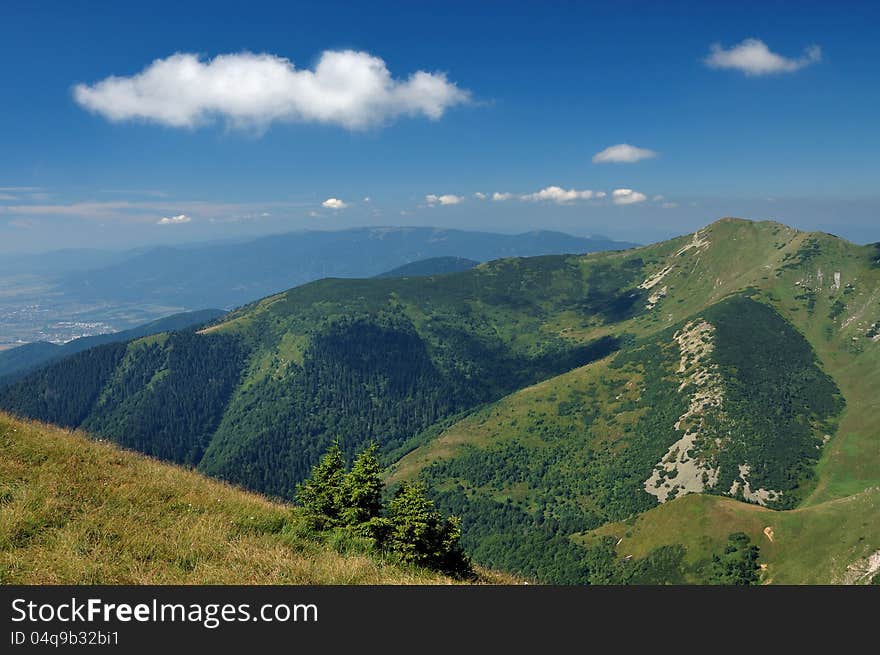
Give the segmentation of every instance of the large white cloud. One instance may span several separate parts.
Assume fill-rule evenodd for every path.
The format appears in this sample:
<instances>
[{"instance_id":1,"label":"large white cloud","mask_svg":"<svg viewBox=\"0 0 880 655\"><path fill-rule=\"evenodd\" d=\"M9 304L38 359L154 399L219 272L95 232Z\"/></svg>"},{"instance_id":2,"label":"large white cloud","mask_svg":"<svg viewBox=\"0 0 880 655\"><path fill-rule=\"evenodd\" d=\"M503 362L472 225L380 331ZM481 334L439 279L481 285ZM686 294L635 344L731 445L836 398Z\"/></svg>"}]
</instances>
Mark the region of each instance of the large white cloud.
<instances>
[{"instance_id":1,"label":"large white cloud","mask_svg":"<svg viewBox=\"0 0 880 655\"><path fill-rule=\"evenodd\" d=\"M551 201L560 204L567 204L576 200L585 200L604 197L605 193L588 190L564 189L558 186L549 186L537 192L520 196L520 199L524 201Z\"/></svg>"},{"instance_id":2,"label":"large white cloud","mask_svg":"<svg viewBox=\"0 0 880 655\"><path fill-rule=\"evenodd\" d=\"M815 45L809 46L801 57L793 59L772 52L763 41L751 37L728 49L724 49L720 44L712 44L710 55L705 58L706 65L712 68L739 70L747 75L756 76L787 72L793 72L819 61L822 55L820 47Z\"/></svg>"},{"instance_id":3,"label":"large white cloud","mask_svg":"<svg viewBox=\"0 0 880 655\"><path fill-rule=\"evenodd\" d=\"M241 53L220 55L204 62L197 54L179 53L155 61L139 73L131 76L111 76L92 84L77 84L72 93L80 105L113 121L144 120L174 127L193 128L220 117L235 127L264 129L276 121L314 122L339 125L349 129L361 129L383 124L401 116L422 116L438 120L449 107L468 101L469 93L448 80L445 74L419 71L402 80L393 78L384 61L364 51L324 51L313 70L296 68L289 59L269 54Z\"/></svg>"},{"instance_id":4,"label":"large white cloud","mask_svg":"<svg viewBox=\"0 0 880 655\"><path fill-rule=\"evenodd\" d=\"M655 151L630 145L625 143L610 146L594 155L592 159L593 163L634 163L642 160L656 157L658 155Z\"/></svg>"},{"instance_id":5,"label":"large white cloud","mask_svg":"<svg viewBox=\"0 0 880 655\"><path fill-rule=\"evenodd\" d=\"M647 196L643 193L626 188L614 189L612 195L612 202L617 205L625 205L643 202L647 200Z\"/></svg>"},{"instance_id":6,"label":"large white cloud","mask_svg":"<svg viewBox=\"0 0 880 655\"><path fill-rule=\"evenodd\" d=\"M335 210L344 209L349 205L342 200L335 198L329 198L322 202L322 206L326 208Z\"/></svg>"},{"instance_id":7,"label":"large white cloud","mask_svg":"<svg viewBox=\"0 0 880 655\"><path fill-rule=\"evenodd\" d=\"M182 224L191 222L191 217L187 215L183 214L173 216L161 218L156 224L163 225L167 225Z\"/></svg>"},{"instance_id":8,"label":"large white cloud","mask_svg":"<svg viewBox=\"0 0 880 655\"><path fill-rule=\"evenodd\" d=\"M455 205L460 203L465 199L461 196L450 194L439 195L433 194L429 194L425 196L425 201L432 206L436 204L445 205Z\"/></svg>"}]
</instances>

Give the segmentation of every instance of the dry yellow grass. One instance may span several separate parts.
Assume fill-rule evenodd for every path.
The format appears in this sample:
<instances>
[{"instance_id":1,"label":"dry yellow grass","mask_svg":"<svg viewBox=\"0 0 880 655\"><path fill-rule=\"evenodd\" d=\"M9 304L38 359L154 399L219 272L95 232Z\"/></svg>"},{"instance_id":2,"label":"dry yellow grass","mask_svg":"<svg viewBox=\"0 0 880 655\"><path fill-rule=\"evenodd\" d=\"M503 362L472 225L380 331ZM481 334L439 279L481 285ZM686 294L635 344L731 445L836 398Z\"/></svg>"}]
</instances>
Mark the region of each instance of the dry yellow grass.
<instances>
[{"instance_id":1,"label":"dry yellow grass","mask_svg":"<svg viewBox=\"0 0 880 655\"><path fill-rule=\"evenodd\" d=\"M9 584L452 584L449 578L419 569L409 569L360 552L341 553L304 532L292 507L104 443L94 441L81 434L0 414L0 583ZM487 583L511 583L515 580L485 572L480 578Z\"/></svg>"}]
</instances>

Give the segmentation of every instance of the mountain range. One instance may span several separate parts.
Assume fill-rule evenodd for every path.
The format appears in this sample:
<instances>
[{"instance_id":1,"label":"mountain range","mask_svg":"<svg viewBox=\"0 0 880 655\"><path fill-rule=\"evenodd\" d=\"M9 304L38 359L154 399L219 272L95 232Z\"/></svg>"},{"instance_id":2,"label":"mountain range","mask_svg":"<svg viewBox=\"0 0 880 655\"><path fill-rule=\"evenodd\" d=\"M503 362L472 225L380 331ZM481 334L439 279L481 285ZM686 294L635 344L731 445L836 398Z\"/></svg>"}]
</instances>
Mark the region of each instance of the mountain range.
<instances>
[{"instance_id":1,"label":"mountain range","mask_svg":"<svg viewBox=\"0 0 880 655\"><path fill-rule=\"evenodd\" d=\"M512 235L423 227L373 227L331 231L292 232L239 242L173 247L160 247L135 252L125 260L96 268L68 272L58 282L58 292L85 302L94 301L152 303L190 308L212 306L230 308L291 287L324 277L371 277L412 262L435 257L452 256L484 261L505 257L621 249L635 245L600 237L581 238L557 232L541 231Z\"/></svg>"},{"instance_id":2,"label":"mountain range","mask_svg":"<svg viewBox=\"0 0 880 655\"><path fill-rule=\"evenodd\" d=\"M462 272L367 279L322 279L242 306L201 329L165 333L82 351L31 374L0 391L0 407L16 414L84 430L130 448L272 496L288 498L336 438L349 457L372 441L379 445L390 485L420 478L443 509L462 516L463 544L478 563L544 582L704 582L729 533L740 531L760 547L764 583L880 581L880 526L875 519L880 497L880 244L858 246L828 234L802 232L777 223L725 218L689 235L648 246L610 252L497 259Z\"/></svg>"}]
</instances>

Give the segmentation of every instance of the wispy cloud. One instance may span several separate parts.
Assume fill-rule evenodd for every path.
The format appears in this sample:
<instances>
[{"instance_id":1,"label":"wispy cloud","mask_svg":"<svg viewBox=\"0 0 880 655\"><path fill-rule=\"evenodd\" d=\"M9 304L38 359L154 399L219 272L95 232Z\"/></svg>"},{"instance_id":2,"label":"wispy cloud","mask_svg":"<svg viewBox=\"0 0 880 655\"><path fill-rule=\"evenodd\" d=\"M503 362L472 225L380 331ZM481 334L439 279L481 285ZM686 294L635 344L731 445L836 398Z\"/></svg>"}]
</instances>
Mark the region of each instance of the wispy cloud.
<instances>
[{"instance_id":1,"label":"wispy cloud","mask_svg":"<svg viewBox=\"0 0 880 655\"><path fill-rule=\"evenodd\" d=\"M772 52L763 41L753 38L749 38L728 49L723 48L720 44L713 44L710 49L710 53L703 61L709 68L738 70L749 76L758 76L797 71L821 60L822 52L820 46L812 45L806 48L802 56L795 58L789 58Z\"/></svg>"},{"instance_id":2,"label":"wispy cloud","mask_svg":"<svg viewBox=\"0 0 880 655\"><path fill-rule=\"evenodd\" d=\"M643 160L657 157L658 153L652 150L638 147L624 143L610 146L595 154L591 160L595 163L635 163Z\"/></svg>"},{"instance_id":3,"label":"wispy cloud","mask_svg":"<svg viewBox=\"0 0 880 655\"><path fill-rule=\"evenodd\" d=\"M142 120L179 128L195 128L219 118L234 127L264 130L277 121L331 124L354 130L378 126L404 116L438 119L450 108L468 101L471 94L449 81L445 73L417 71L404 80L394 78L382 59L362 51L323 51L313 70L296 68L290 60L276 55L246 52L219 55L208 61L193 53L178 53L153 62L139 73L129 76L111 76L92 84L77 84L73 91L75 101L83 107L112 121Z\"/></svg>"},{"instance_id":4,"label":"wispy cloud","mask_svg":"<svg viewBox=\"0 0 880 655\"><path fill-rule=\"evenodd\" d=\"M169 217L162 217L156 224L163 225L173 225L189 223L192 220L190 216L183 214L173 216Z\"/></svg>"},{"instance_id":5,"label":"wispy cloud","mask_svg":"<svg viewBox=\"0 0 880 655\"><path fill-rule=\"evenodd\" d=\"M14 228L19 229L27 230L36 227L37 223L35 221L28 219L14 219L7 222L7 225Z\"/></svg>"},{"instance_id":6,"label":"wispy cloud","mask_svg":"<svg viewBox=\"0 0 880 655\"><path fill-rule=\"evenodd\" d=\"M98 192L103 194L114 195L139 196L161 198L165 198L169 196L167 192L159 190L149 189L103 189Z\"/></svg>"},{"instance_id":7,"label":"wispy cloud","mask_svg":"<svg viewBox=\"0 0 880 655\"><path fill-rule=\"evenodd\" d=\"M28 186L6 186L0 188L0 201L8 202L25 200L42 201L47 199L51 196L42 187Z\"/></svg>"},{"instance_id":8,"label":"wispy cloud","mask_svg":"<svg viewBox=\"0 0 880 655\"><path fill-rule=\"evenodd\" d=\"M128 201L121 200L106 202L78 202L63 204L30 204L0 205L0 217L16 218L33 217L44 217L54 219L68 218L106 223L157 223L156 216L171 217L183 214L197 220L202 219L218 222L236 222L267 218L299 211L310 206L314 206L314 202L279 202L229 203L192 200L170 201Z\"/></svg>"},{"instance_id":9,"label":"wispy cloud","mask_svg":"<svg viewBox=\"0 0 880 655\"><path fill-rule=\"evenodd\" d=\"M473 194L476 199L481 200L485 200L488 198L487 194L486 194L482 192L476 192Z\"/></svg>"}]
</instances>

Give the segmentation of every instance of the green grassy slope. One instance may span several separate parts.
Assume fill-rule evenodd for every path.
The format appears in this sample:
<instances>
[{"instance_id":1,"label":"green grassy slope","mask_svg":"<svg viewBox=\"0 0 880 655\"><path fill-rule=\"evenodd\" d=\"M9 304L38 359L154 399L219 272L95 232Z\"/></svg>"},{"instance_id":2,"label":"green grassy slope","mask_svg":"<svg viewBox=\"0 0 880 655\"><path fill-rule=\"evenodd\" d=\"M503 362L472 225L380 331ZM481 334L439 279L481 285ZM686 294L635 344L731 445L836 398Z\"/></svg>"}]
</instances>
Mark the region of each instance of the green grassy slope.
<instances>
[{"instance_id":1,"label":"green grassy slope","mask_svg":"<svg viewBox=\"0 0 880 655\"><path fill-rule=\"evenodd\" d=\"M854 495L788 511L776 511L715 496L696 494L686 496L619 523L607 524L596 530L575 536L574 541L588 545L604 535L619 540L617 551L620 557L640 557L665 544L683 544L686 548L684 564L688 581L700 581L710 563L712 553L720 552L730 532L746 532L760 549L761 581L766 584L846 584L871 582L876 577L880 583L880 523L876 520L880 509L880 488L873 487Z\"/></svg>"},{"instance_id":2,"label":"green grassy slope","mask_svg":"<svg viewBox=\"0 0 880 655\"><path fill-rule=\"evenodd\" d=\"M451 579L420 569L400 567L356 552L343 554L306 534L293 508L174 467L65 430L0 414L0 584L420 584L451 583ZM511 579L484 573L483 581L509 581Z\"/></svg>"}]
</instances>

